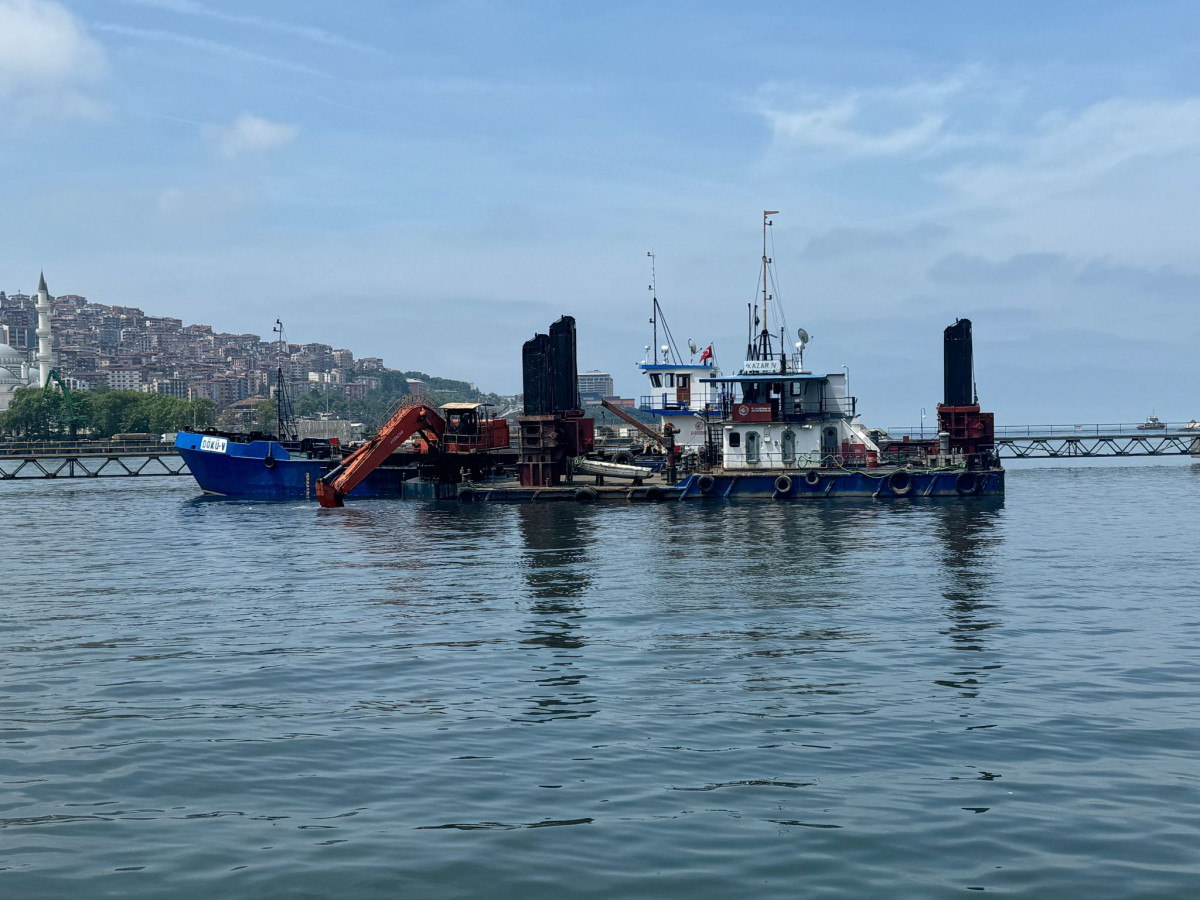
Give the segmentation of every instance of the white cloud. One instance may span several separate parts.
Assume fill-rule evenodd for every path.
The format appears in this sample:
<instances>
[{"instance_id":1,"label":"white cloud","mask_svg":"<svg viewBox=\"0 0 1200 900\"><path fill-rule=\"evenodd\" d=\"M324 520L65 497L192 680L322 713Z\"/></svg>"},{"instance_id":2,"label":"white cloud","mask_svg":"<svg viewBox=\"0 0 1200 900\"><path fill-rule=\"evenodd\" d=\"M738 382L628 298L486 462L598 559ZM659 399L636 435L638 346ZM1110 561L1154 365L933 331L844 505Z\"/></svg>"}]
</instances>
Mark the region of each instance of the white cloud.
<instances>
[{"instance_id":1,"label":"white cloud","mask_svg":"<svg viewBox=\"0 0 1200 900\"><path fill-rule=\"evenodd\" d=\"M1180 154L1200 154L1200 97L1171 100L1134 100L1119 98L1097 103L1074 115L1058 113L1044 116L1036 133L1014 142L1015 158L1001 163L963 163L942 174L940 181L971 202L1009 205L1020 200L1030 200L1078 190L1130 163Z\"/></svg>"},{"instance_id":2,"label":"white cloud","mask_svg":"<svg viewBox=\"0 0 1200 900\"><path fill-rule=\"evenodd\" d=\"M219 154L228 159L263 153L283 146L294 140L299 130L294 126L270 121L249 113L243 113L230 126L215 131L213 135L214 143Z\"/></svg>"},{"instance_id":3,"label":"white cloud","mask_svg":"<svg viewBox=\"0 0 1200 900\"><path fill-rule=\"evenodd\" d=\"M0 0L0 101L12 104L20 114L37 117L97 115L101 106L89 93L89 89L107 73L107 63L104 51L74 16L58 3L47 0Z\"/></svg>"},{"instance_id":4,"label":"white cloud","mask_svg":"<svg viewBox=\"0 0 1200 900\"><path fill-rule=\"evenodd\" d=\"M965 93L979 90L981 78L978 70L970 67L938 81L921 81L899 86L856 90L835 96L821 96L786 85L769 84L762 87L755 109L770 123L775 145L791 149L829 150L854 157L878 157L902 155L959 145L962 141L949 132L947 127L953 103Z\"/></svg>"}]
</instances>

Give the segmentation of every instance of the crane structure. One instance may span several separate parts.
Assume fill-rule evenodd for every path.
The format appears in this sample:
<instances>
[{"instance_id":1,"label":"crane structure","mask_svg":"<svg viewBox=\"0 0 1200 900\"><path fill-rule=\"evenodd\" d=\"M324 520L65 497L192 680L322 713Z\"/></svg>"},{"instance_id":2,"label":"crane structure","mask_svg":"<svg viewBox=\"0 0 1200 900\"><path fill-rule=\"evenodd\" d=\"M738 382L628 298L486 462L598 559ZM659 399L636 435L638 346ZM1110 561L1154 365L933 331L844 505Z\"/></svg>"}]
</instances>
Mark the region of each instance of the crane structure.
<instances>
[{"instance_id":1,"label":"crane structure","mask_svg":"<svg viewBox=\"0 0 1200 900\"><path fill-rule=\"evenodd\" d=\"M667 456L667 475L668 483L673 484L675 479L677 448L674 438L676 431L675 427L669 423L665 423L663 433L659 432L647 425L606 399L602 399L601 403L603 407L623 420L663 448Z\"/></svg>"},{"instance_id":2,"label":"crane structure","mask_svg":"<svg viewBox=\"0 0 1200 900\"><path fill-rule=\"evenodd\" d=\"M316 481L315 490L320 506L327 508L343 507L345 496L412 438L414 453L425 458L438 470L440 478L461 479L463 471L486 468L496 451L508 451L510 443L509 427L505 419L492 419L479 403L447 403L439 409L420 401L400 407L372 439L345 457L340 464Z\"/></svg>"}]
</instances>

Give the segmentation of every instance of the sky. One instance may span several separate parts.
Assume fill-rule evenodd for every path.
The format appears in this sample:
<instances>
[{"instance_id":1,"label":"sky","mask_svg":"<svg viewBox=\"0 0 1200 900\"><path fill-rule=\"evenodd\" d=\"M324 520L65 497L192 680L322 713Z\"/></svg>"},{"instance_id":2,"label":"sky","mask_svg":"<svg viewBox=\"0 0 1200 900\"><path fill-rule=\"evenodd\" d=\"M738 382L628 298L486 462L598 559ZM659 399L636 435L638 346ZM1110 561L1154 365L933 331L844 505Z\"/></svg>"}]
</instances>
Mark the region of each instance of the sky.
<instances>
[{"instance_id":1,"label":"sky","mask_svg":"<svg viewBox=\"0 0 1200 900\"><path fill-rule=\"evenodd\" d=\"M1198 217L1200 188L1200 6L1190 2L625 3L345 0L0 0L0 289L30 291L43 268L51 291L268 337L278 316L294 342L322 341L403 369L468 380L498 394L520 391L520 343L565 313L578 320L581 368L610 371L624 396L647 393L635 367L650 339L649 250L655 253L657 294L678 344L714 345L719 364L734 372L744 353L746 312L759 276L762 210L774 210L770 249L789 326L812 334L805 361L814 371L844 371L868 425L904 426L932 416L942 391L941 330L962 316L973 320L979 400L1006 425L1200 418Z\"/></svg>"}]
</instances>

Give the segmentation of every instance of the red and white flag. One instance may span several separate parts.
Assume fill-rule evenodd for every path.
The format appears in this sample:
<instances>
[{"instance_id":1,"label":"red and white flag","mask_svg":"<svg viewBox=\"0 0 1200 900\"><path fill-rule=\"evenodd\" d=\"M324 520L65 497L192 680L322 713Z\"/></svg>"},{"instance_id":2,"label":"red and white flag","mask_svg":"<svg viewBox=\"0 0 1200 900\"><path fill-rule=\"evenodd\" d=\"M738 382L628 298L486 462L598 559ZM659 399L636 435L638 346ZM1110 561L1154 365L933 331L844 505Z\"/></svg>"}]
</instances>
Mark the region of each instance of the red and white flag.
<instances>
[{"instance_id":1,"label":"red and white flag","mask_svg":"<svg viewBox=\"0 0 1200 900\"><path fill-rule=\"evenodd\" d=\"M700 363L713 359L713 348L711 343L701 354L699 359Z\"/></svg>"}]
</instances>

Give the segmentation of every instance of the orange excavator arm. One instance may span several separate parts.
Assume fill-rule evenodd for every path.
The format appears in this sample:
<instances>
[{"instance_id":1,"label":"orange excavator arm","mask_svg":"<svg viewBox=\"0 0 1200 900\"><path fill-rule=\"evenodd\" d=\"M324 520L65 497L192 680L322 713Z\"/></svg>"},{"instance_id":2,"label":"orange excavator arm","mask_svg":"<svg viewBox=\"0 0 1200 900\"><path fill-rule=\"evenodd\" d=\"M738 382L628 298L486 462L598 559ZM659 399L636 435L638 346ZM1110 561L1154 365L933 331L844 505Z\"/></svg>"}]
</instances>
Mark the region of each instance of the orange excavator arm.
<instances>
[{"instance_id":1,"label":"orange excavator arm","mask_svg":"<svg viewBox=\"0 0 1200 900\"><path fill-rule=\"evenodd\" d=\"M445 432L445 422L433 407L420 404L400 408L380 430L376 437L345 458L342 463L316 482L316 495L321 506L327 508L341 507L345 496L394 452L407 439L420 431L439 439Z\"/></svg>"}]
</instances>

